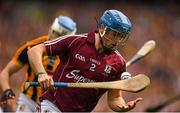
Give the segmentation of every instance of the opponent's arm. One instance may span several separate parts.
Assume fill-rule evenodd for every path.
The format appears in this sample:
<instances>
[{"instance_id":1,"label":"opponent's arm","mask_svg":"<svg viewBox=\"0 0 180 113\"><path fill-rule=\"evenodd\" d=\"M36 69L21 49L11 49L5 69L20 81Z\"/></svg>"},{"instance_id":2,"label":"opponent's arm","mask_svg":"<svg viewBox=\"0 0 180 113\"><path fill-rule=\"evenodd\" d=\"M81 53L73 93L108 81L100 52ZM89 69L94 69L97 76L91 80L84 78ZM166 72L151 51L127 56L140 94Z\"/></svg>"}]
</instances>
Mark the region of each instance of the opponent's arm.
<instances>
[{"instance_id":1,"label":"opponent's arm","mask_svg":"<svg viewBox=\"0 0 180 113\"><path fill-rule=\"evenodd\" d=\"M15 112L16 110L15 95L11 88L10 87L9 81L12 74L16 72L22 68L23 66L24 65L20 65L16 63L15 63L12 59L2 71L0 74L0 88L2 91L3 92L1 98L1 103L0 101L1 106L5 108L9 108L11 111Z\"/></svg>"},{"instance_id":2,"label":"opponent's arm","mask_svg":"<svg viewBox=\"0 0 180 113\"><path fill-rule=\"evenodd\" d=\"M109 90L108 93L108 104L111 109L116 112L119 112L124 111L122 112L128 111L132 109L136 106L136 103L142 100L142 98L138 98L132 101L126 103L122 96L122 91L118 90Z\"/></svg>"},{"instance_id":3,"label":"opponent's arm","mask_svg":"<svg viewBox=\"0 0 180 113\"><path fill-rule=\"evenodd\" d=\"M5 91L6 89L10 89L9 80L11 75L21 69L23 66L16 63L15 63L12 59L2 71L0 74L0 87L2 91Z\"/></svg>"},{"instance_id":4,"label":"opponent's arm","mask_svg":"<svg viewBox=\"0 0 180 113\"><path fill-rule=\"evenodd\" d=\"M53 83L52 77L48 76L43 66L42 59L43 56L47 54L46 49L44 44L41 44L37 45L28 50L28 55L29 61L32 67L35 71L37 76L38 76L38 82L39 82L41 87L46 89L46 88L50 87Z\"/></svg>"}]
</instances>

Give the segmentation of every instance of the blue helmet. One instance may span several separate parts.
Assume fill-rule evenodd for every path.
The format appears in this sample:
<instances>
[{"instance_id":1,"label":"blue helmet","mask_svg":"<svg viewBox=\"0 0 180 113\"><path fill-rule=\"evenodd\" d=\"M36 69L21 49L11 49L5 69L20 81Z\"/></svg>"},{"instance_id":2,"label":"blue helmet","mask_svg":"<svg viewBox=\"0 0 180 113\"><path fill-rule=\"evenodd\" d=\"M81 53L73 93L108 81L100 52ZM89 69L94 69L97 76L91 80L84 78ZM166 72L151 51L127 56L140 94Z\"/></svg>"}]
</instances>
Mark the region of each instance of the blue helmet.
<instances>
[{"instance_id":1,"label":"blue helmet","mask_svg":"<svg viewBox=\"0 0 180 113\"><path fill-rule=\"evenodd\" d=\"M99 31L100 37L101 37L100 40L104 48L110 50L116 50L118 46L119 48L120 46L118 45L124 46L129 38L129 35L132 27L131 23L128 18L129 17L127 17L121 12L117 10L111 9L113 10L106 10L100 19L98 23L98 25L99 29L101 25L104 25L104 29L103 33ZM109 33L109 31L110 31L116 34L119 38L120 39L115 42L114 41L113 47L105 42L105 37L106 39L109 37L105 36L105 35Z\"/></svg>"},{"instance_id":2,"label":"blue helmet","mask_svg":"<svg viewBox=\"0 0 180 113\"><path fill-rule=\"evenodd\" d=\"M100 19L99 23L98 23L99 25L102 24L106 27L110 28L118 32L121 32L129 34L131 30L132 26L130 21L127 16L126 16L121 12L117 10L111 9L113 10L106 10L103 15Z\"/></svg>"},{"instance_id":3,"label":"blue helmet","mask_svg":"<svg viewBox=\"0 0 180 113\"><path fill-rule=\"evenodd\" d=\"M76 23L70 18L66 16L60 16L56 18L53 23L51 27L51 29L55 31L60 33L64 32L66 34L75 34L77 30L76 25Z\"/></svg>"}]
</instances>

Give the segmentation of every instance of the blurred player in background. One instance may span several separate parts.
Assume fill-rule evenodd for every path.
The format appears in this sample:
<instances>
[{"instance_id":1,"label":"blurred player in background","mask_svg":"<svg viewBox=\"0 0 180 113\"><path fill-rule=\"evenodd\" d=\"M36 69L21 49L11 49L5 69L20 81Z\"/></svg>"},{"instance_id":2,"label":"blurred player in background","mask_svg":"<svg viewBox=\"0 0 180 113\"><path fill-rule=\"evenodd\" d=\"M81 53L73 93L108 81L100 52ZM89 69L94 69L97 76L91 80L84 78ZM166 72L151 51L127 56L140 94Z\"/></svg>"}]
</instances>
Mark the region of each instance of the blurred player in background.
<instances>
[{"instance_id":1,"label":"blurred player in background","mask_svg":"<svg viewBox=\"0 0 180 113\"><path fill-rule=\"evenodd\" d=\"M132 101L126 103L122 96L122 92L119 90L92 89L72 88L50 88L53 84L55 80L55 82L72 82L76 83L81 82L87 83L88 82L103 82L108 81L119 80L121 75L126 69L126 64L124 59L117 50L117 47L125 45L127 40L128 40L131 29L131 23L128 18L122 12L112 9L114 10L106 10L100 19L98 23L98 29L83 35L78 35L64 36L59 38L55 40L45 42L41 44L35 46L28 50L28 54L29 60L34 68L35 72L38 77L38 81L42 88L49 88L42 96L41 101L40 107L41 112L89 112L93 110L101 96L108 90L108 104L113 111L128 111L134 108L138 101L142 100L142 98L138 98ZM53 77L48 76L48 74L43 66L42 61L43 55L54 56L58 55L61 60L61 64L57 67Z\"/></svg>"},{"instance_id":2,"label":"blurred player in background","mask_svg":"<svg viewBox=\"0 0 180 113\"><path fill-rule=\"evenodd\" d=\"M42 93L40 88L36 87L29 88L28 90L25 90L22 85L21 90L21 92L17 102L17 108L16 105L15 95L11 88L9 84L9 82L11 75L19 70L25 66L26 66L26 74L25 82L30 81L37 81L37 76L34 75L34 72L29 63L27 53L28 49L36 45L44 42L48 40L54 39L58 37L66 35L75 34L77 29L76 27L76 23L70 18L66 16L58 16L54 21L51 27L47 36L43 36L30 41L28 41L18 49L16 53L12 59L2 71L0 74L0 87L3 91L1 99L1 106L4 108L8 108L10 112L11 111L15 111L20 112L20 111L25 112L34 112L39 99L39 97ZM49 75L52 75L56 67L59 62L59 58L55 56L51 57L44 57L43 60L43 65ZM19 77L25 76L25 75L19 75Z\"/></svg>"}]
</instances>

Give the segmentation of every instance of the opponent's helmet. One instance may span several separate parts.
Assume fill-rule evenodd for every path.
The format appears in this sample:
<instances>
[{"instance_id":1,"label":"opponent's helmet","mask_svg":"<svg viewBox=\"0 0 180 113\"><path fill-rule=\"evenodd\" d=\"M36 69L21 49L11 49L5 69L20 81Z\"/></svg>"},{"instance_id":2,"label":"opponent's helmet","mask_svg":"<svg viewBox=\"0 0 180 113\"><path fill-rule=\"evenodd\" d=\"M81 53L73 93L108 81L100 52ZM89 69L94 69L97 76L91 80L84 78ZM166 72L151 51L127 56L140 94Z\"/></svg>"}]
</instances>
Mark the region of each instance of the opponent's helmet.
<instances>
[{"instance_id":1,"label":"opponent's helmet","mask_svg":"<svg viewBox=\"0 0 180 113\"><path fill-rule=\"evenodd\" d=\"M51 29L57 32L65 35L70 34L75 34L77 30L76 25L76 23L70 18L66 16L60 16L56 18L53 23L51 27Z\"/></svg>"},{"instance_id":2,"label":"opponent's helmet","mask_svg":"<svg viewBox=\"0 0 180 113\"><path fill-rule=\"evenodd\" d=\"M131 31L132 26L130 21L127 16L126 16L121 12L117 10L111 9L113 10L106 10L100 19L98 23L98 28L102 23L105 27L105 29L103 33L101 34L100 32L101 37L103 37L105 33L109 31L110 30L118 33L122 35L123 39L123 40L120 42L123 46L127 40L128 40L130 31Z\"/></svg>"}]
</instances>

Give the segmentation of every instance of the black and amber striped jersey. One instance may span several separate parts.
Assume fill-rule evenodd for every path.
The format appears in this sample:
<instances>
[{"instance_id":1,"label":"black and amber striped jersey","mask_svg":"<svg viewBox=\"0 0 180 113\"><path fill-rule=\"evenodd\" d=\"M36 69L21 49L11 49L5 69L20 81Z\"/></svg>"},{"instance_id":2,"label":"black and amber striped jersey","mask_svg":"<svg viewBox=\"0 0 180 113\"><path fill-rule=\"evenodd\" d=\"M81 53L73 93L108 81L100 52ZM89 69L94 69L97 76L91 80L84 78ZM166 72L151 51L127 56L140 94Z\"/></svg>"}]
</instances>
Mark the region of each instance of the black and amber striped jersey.
<instances>
[{"instance_id":1,"label":"black and amber striped jersey","mask_svg":"<svg viewBox=\"0 0 180 113\"><path fill-rule=\"evenodd\" d=\"M30 48L36 45L44 42L48 40L48 36L44 36L40 37L30 41L28 41L18 49L13 57L12 61L13 60L16 63L23 66L26 66L26 75L25 82L37 81L37 77L34 74L34 72L29 63L28 58L27 52L29 48ZM56 68L59 63L59 58L55 56L45 56L43 59L43 64L45 68L48 71L46 72L50 72L50 74L52 74ZM41 95L41 91L40 87L31 87L28 89L26 91L22 85L21 90L26 96L27 96L33 100L37 102L39 102L39 98Z\"/></svg>"}]
</instances>

